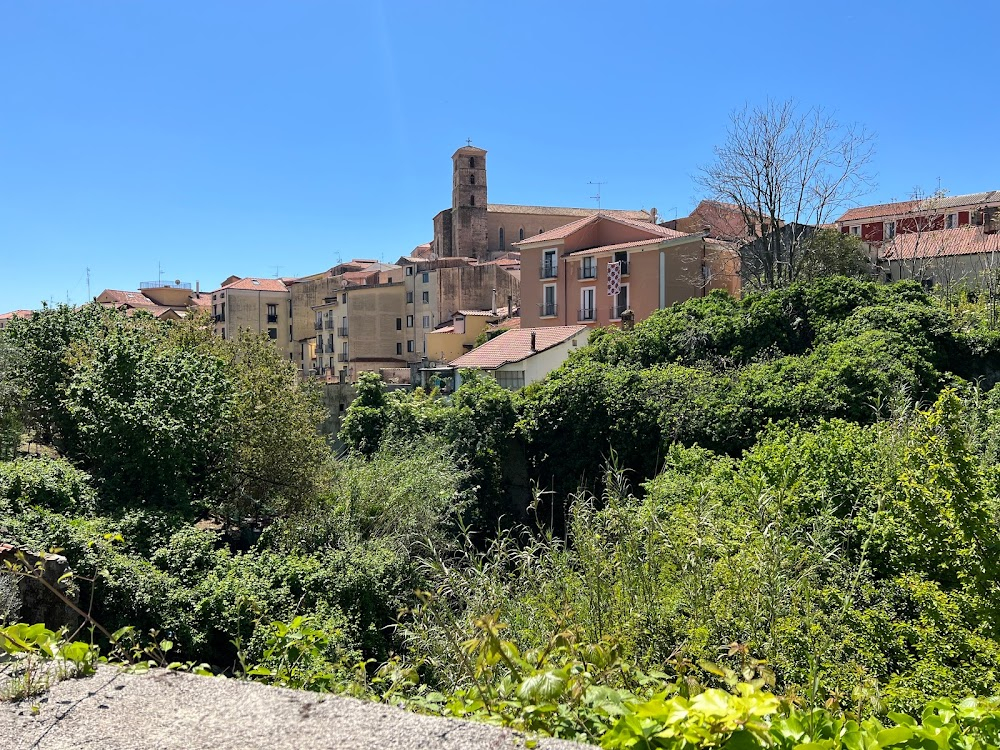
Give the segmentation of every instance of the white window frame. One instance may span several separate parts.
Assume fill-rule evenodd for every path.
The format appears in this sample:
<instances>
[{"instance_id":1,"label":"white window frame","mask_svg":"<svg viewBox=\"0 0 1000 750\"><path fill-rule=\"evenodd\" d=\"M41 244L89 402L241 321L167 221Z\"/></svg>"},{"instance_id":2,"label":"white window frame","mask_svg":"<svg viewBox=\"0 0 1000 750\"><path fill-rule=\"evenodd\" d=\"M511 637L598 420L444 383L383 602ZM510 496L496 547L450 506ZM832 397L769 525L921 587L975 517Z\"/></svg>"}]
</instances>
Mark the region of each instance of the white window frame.
<instances>
[{"instance_id":1,"label":"white window frame","mask_svg":"<svg viewBox=\"0 0 1000 750\"><path fill-rule=\"evenodd\" d=\"M596 256L584 256L581 260L581 279L596 279L597 273L597 260ZM591 274L587 275L587 270L591 270Z\"/></svg>"},{"instance_id":2,"label":"white window frame","mask_svg":"<svg viewBox=\"0 0 1000 750\"><path fill-rule=\"evenodd\" d=\"M958 227L958 213L950 213L945 215L945 229L954 229Z\"/></svg>"},{"instance_id":3,"label":"white window frame","mask_svg":"<svg viewBox=\"0 0 1000 750\"><path fill-rule=\"evenodd\" d=\"M861 236L861 229L860 225L855 225L850 227L850 233L855 236Z\"/></svg>"},{"instance_id":4,"label":"white window frame","mask_svg":"<svg viewBox=\"0 0 1000 750\"><path fill-rule=\"evenodd\" d=\"M596 302L597 298L596 291L596 286L590 286L586 287L582 287L580 291L580 311L588 309L586 303L587 293L590 292L590 305L589 309L591 314L590 318L581 318L579 322L590 322L596 320Z\"/></svg>"},{"instance_id":5,"label":"white window frame","mask_svg":"<svg viewBox=\"0 0 1000 750\"><path fill-rule=\"evenodd\" d=\"M543 276L543 278L558 278L558 266L557 249L547 249L542 251L542 257L543 275L545 267L551 268L552 272L551 276ZM551 262L549 262L548 258L551 258Z\"/></svg>"},{"instance_id":6,"label":"white window frame","mask_svg":"<svg viewBox=\"0 0 1000 750\"><path fill-rule=\"evenodd\" d=\"M885 221L883 229L883 235L884 239L889 240L893 239L896 235L896 221Z\"/></svg>"},{"instance_id":7,"label":"white window frame","mask_svg":"<svg viewBox=\"0 0 1000 750\"><path fill-rule=\"evenodd\" d=\"M548 289L552 289L552 300L551 304L554 311L552 314L543 314L539 317L546 318L556 317L556 313L558 309L558 285L554 283L549 283L542 286L542 304L543 312L549 304L547 300L546 292Z\"/></svg>"},{"instance_id":8,"label":"white window frame","mask_svg":"<svg viewBox=\"0 0 1000 750\"><path fill-rule=\"evenodd\" d=\"M622 283L620 286L620 290L625 290L626 294L626 300L629 301L629 307L630 305L630 298L629 283ZM620 305L619 301L621 297L621 291L614 298L614 308L611 313L617 313ZM619 312L618 314L610 319L614 321L619 321L621 317Z\"/></svg>"}]
</instances>

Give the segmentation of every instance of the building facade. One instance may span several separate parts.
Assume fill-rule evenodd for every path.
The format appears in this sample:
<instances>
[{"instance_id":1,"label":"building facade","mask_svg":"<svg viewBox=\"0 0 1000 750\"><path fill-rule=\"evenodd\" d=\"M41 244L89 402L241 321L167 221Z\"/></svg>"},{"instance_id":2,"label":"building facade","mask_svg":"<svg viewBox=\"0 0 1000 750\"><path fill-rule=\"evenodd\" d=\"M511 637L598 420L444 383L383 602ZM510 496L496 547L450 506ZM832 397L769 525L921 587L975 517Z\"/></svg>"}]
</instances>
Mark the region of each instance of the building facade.
<instances>
[{"instance_id":1,"label":"building facade","mask_svg":"<svg viewBox=\"0 0 1000 750\"><path fill-rule=\"evenodd\" d=\"M518 243L522 256L521 285L522 296L521 317L524 327L617 324L626 310L631 310L638 321L647 317L654 311L693 297L703 296L713 289L725 289L735 294L739 291L739 278L734 272L733 245L696 234L687 234L653 224L597 214Z\"/></svg>"},{"instance_id":2,"label":"building facade","mask_svg":"<svg viewBox=\"0 0 1000 750\"><path fill-rule=\"evenodd\" d=\"M240 278L230 277L220 288L211 293L212 316L215 332L223 338L233 338L245 333L264 333L288 359L294 361L294 356L291 295L283 280L252 277Z\"/></svg>"}]
</instances>

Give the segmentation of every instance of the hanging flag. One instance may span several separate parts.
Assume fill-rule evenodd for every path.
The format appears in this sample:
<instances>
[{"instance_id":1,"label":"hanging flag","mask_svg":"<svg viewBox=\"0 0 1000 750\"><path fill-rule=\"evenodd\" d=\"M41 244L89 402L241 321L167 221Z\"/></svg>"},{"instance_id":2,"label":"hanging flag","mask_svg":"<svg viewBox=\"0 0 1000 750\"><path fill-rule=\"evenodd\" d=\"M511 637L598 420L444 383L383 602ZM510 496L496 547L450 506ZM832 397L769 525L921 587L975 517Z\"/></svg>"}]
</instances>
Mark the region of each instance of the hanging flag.
<instances>
[{"instance_id":1,"label":"hanging flag","mask_svg":"<svg viewBox=\"0 0 1000 750\"><path fill-rule=\"evenodd\" d=\"M608 296L616 296L620 293L621 285L621 263L618 261L608 263L607 277L608 279Z\"/></svg>"}]
</instances>

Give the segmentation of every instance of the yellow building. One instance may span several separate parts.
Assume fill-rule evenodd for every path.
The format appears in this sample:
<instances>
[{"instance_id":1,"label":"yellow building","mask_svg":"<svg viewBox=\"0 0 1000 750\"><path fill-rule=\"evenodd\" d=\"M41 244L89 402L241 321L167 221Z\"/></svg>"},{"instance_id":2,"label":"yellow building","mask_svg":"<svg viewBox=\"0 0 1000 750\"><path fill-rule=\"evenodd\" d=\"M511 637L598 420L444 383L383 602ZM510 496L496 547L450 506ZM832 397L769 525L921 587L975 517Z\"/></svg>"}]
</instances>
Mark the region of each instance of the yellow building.
<instances>
[{"instance_id":1,"label":"yellow building","mask_svg":"<svg viewBox=\"0 0 1000 750\"><path fill-rule=\"evenodd\" d=\"M451 362L473 349L477 340L486 330L508 318L507 308L503 307L494 312L487 310L465 310L456 312L450 324L426 334L427 348L427 356L430 364Z\"/></svg>"},{"instance_id":2,"label":"yellow building","mask_svg":"<svg viewBox=\"0 0 1000 750\"><path fill-rule=\"evenodd\" d=\"M241 278L230 277L224 285L211 294L212 312L216 333L223 338L239 336L242 332L265 333L290 360L294 360L291 315L291 297L287 287L281 280L251 277Z\"/></svg>"}]
</instances>

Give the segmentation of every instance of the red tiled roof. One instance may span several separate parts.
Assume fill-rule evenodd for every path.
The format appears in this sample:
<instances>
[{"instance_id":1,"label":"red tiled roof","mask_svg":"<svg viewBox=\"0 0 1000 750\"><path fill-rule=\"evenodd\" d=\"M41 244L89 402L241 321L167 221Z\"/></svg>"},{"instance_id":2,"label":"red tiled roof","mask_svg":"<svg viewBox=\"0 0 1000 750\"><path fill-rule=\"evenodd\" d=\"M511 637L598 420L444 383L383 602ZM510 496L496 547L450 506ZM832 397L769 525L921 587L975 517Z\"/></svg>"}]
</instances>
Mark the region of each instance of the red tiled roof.
<instances>
[{"instance_id":1,"label":"red tiled roof","mask_svg":"<svg viewBox=\"0 0 1000 750\"><path fill-rule=\"evenodd\" d=\"M487 211L493 213L506 213L532 215L571 216L577 216L586 217L599 212L608 215L640 221L650 222L651 218L650 214L645 211L605 209L558 207L513 205L488 203Z\"/></svg>"},{"instance_id":2,"label":"red tiled roof","mask_svg":"<svg viewBox=\"0 0 1000 750\"><path fill-rule=\"evenodd\" d=\"M708 232L711 236L726 239L739 239L747 236L747 225L742 212L736 204L710 200L702 200L694 210L689 218L696 218L703 222L704 227L702 231Z\"/></svg>"},{"instance_id":3,"label":"red tiled roof","mask_svg":"<svg viewBox=\"0 0 1000 750\"><path fill-rule=\"evenodd\" d=\"M915 200L906 201L857 207L850 209L841 216L837 221L839 223L899 215L916 209L921 201Z\"/></svg>"},{"instance_id":4,"label":"red tiled roof","mask_svg":"<svg viewBox=\"0 0 1000 750\"><path fill-rule=\"evenodd\" d=\"M671 238L661 237L636 241L596 247L584 249L572 252L566 257L573 257L595 255L623 250L650 245L657 245ZM696 236L678 232L677 237L690 237L694 238Z\"/></svg>"},{"instance_id":5,"label":"red tiled roof","mask_svg":"<svg viewBox=\"0 0 1000 750\"><path fill-rule=\"evenodd\" d=\"M286 292L287 288L281 280L264 278L247 277L241 278L222 287L216 291L229 290L245 290L279 292Z\"/></svg>"},{"instance_id":6,"label":"red tiled roof","mask_svg":"<svg viewBox=\"0 0 1000 750\"><path fill-rule=\"evenodd\" d=\"M453 367L492 370L509 363L521 361L537 353L551 348L569 339L580 332L586 330L587 326L557 326L529 329L514 329L508 330L473 350L459 357L450 363ZM531 349L531 333L535 334L535 350Z\"/></svg>"},{"instance_id":7,"label":"red tiled roof","mask_svg":"<svg viewBox=\"0 0 1000 750\"><path fill-rule=\"evenodd\" d=\"M646 232L652 237L666 238L682 237L685 233L647 222L636 221L616 216L612 216L602 212L593 214L536 236L529 237L524 240L513 244L517 246L556 241L564 239L585 227L600 221L611 221Z\"/></svg>"},{"instance_id":8,"label":"red tiled roof","mask_svg":"<svg viewBox=\"0 0 1000 750\"><path fill-rule=\"evenodd\" d=\"M6 313L0 314L0 320L9 320L16 317L21 318L29 318L33 315L33 311L29 310L16 310Z\"/></svg>"},{"instance_id":9,"label":"red tiled roof","mask_svg":"<svg viewBox=\"0 0 1000 750\"><path fill-rule=\"evenodd\" d=\"M903 260L992 253L1000 250L1000 234L985 234L979 226L965 226L959 228L899 234L884 246L883 250L885 259Z\"/></svg>"},{"instance_id":10,"label":"red tiled roof","mask_svg":"<svg viewBox=\"0 0 1000 750\"><path fill-rule=\"evenodd\" d=\"M151 307L157 304L147 297L141 292L137 291L115 290L107 289L95 298L97 301L104 304L109 304L133 306Z\"/></svg>"}]
</instances>

